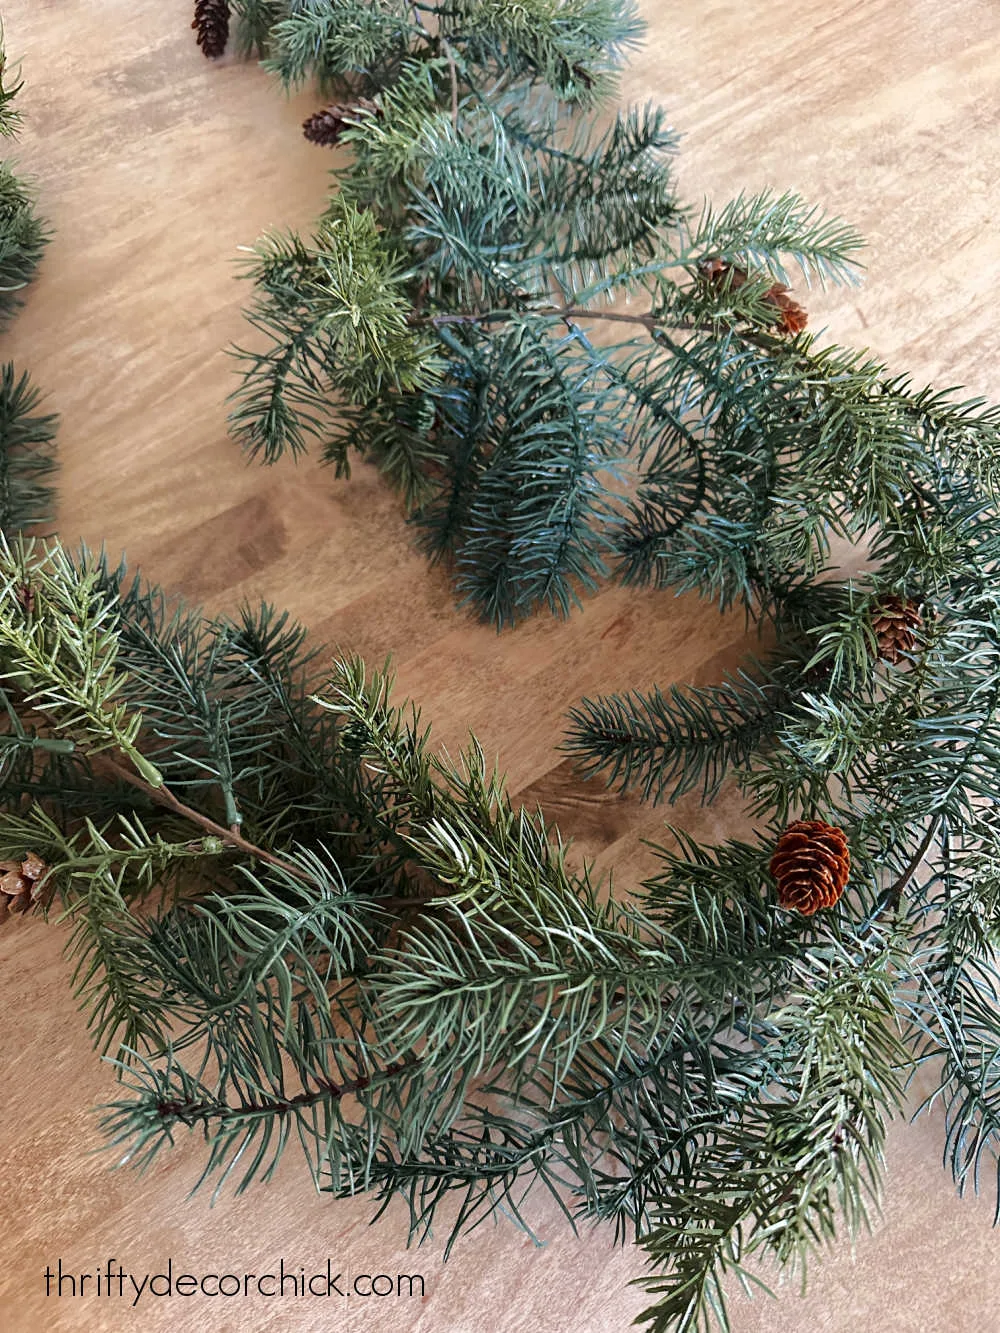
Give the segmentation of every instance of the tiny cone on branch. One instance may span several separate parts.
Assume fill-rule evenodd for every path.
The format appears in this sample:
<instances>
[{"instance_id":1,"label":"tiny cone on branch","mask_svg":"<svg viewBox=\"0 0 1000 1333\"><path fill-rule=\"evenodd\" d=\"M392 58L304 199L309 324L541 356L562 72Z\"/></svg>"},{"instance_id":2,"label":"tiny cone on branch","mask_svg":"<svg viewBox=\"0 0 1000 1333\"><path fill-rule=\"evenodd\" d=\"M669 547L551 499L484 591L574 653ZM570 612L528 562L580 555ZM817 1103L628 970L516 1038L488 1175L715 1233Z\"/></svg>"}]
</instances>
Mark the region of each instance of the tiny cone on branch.
<instances>
[{"instance_id":1,"label":"tiny cone on branch","mask_svg":"<svg viewBox=\"0 0 1000 1333\"><path fill-rule=\"evenodd\" d=\"M848 879L850 868L850 855L846 836L843 830L820 821L802 820L793 823L782 833L769 864L769 870L777 885L780 906L807 916L834 905L842 895Z\"/></svg>"},{"instance_id":2,"label":"tiny cone on branch","mask_svg":"<svg viewBox=\"0 0 1000 1333\"><path fill-rule=\"evenodd\" d=\"M792 334L798 333L807 326L808 316L807 311L788 295L789 288L781 283L775 283L763 294L763 301L778 311L778 322L783 331ZM738 290L746 284L749 276L746 271L724 260L716 258L703 262L700 266L701 273L710 282L719 286L728 281L729 290Z\"/></svg>"},{"instance_id":3,"label":"tiny cone on branch","mask_svg":"<svg viewBox=\"0 0 1000 1333\"><path fill-rule=\"evenodd\" d=\"M748 278L747 271L734 266L727 261L719 258L704 261L699 265L702 275L710 282L720 287L728 280L729 289L737 290L745 284Z\"/></svg>"},{"instance_id":4,"label":"tiny cone on branch","mask_svg":"<svg viewBox=\"0 0 1000 1333\"><path fill-rule=\"evenodd\" d=\"M913 651L917 643L919 631L923 623L918 603L912 599L894 595L882 599L872 608L872 627L878 647L878 656L893 665L897 664L902 656Z\"/></svg>"},{"instance_id":5,"label":"tiny cone on branch","mask_svg":"<svg viewBox=\"0 0 1000 1333\"><path fill-rule=\"evenodd\" d=\"M369 98L361 98L352 103L334 103L308 117L303 123L303 133L306 139L313 143L323 146L334 146L339 142L342 132L351 125L359 112L366 111L377 111L377 104Z\"/></svg>"},{"instance_id":6,"label":"tiny cone on branch","mask_svg":"<svg viewBox=\"0 0 1000 1333\"><path fill-rule=\"evenodd\" d=\"M27 911L37 899L37 886L48 870L46 863L34 853L29 852L21 861L0 861L0 920L8 913Z\"/></svg>"},{"instance_id":7,"label":"tiny cone on branch","mask_svg":"<svg viewBox=\"0 0 1000 1333\"><path fill-rule=\"evenodd\" d=\"M776 283L765 293L764 300L777 308L780 313L779 324L784 331L791 334L795 334L806 328L808 317L806 310L787 295L789 290L784 284Z\"/></svg>"},{"instance_id":8,"label":"tiny cone on branch","mask_svg":"<svg viewBox=\"0 0 1000 1333\"><path fill-rule=\"evenodd\" d=\"M190 26L197 31L197 43L207 58L215 59L223 55L228 43L230 23L230 0L196 0L193 22Z\"/></svg>"}]
</instances>

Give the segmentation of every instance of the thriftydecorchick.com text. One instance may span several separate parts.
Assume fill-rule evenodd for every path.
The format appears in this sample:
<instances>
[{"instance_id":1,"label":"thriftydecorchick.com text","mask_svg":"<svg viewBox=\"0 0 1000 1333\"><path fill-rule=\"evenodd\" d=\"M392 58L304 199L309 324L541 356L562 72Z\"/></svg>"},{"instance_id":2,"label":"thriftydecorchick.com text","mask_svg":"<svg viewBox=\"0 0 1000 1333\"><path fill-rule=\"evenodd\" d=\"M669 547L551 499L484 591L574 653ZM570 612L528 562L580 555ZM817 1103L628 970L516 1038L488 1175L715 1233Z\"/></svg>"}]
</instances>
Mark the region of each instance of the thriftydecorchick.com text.
<instances>
[{"instance_id":1,"label":"thriftydecorchick.com text","mask_svg":"<svg viewBox=\"0 0 1000 1333\"><path fill-rule=\"evenodd\" d=\"M406 1299L425 1296L424 1278L421 1274L347 1273L336 1270L333 1259L327 1259L323 1269L287 1264L283 1257L275 1264L258 1265L259 1272L197 1272L175 1265L171 1257L154 1271L132 1272L112 1257L102 1265L80 1271L70 1268L59 1258L55 1266L47 1265L43 1274L46 1297L69 1299L88 1298L113 1301L129 1300L132 1306L151 1299L202 1297L223 1299L259 1297L287 1300L343 1298Z\"/></svg>"}]
</instances>

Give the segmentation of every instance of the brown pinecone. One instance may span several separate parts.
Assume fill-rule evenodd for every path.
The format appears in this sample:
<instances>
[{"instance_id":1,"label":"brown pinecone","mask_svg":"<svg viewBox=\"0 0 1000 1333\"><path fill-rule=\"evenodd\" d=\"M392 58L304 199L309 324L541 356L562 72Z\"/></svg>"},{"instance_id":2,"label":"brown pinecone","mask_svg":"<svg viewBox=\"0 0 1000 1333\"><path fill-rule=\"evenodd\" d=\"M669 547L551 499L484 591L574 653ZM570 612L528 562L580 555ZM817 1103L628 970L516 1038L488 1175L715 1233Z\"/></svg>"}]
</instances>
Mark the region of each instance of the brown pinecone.
<instances>
[{"instance_id":1,"label":"brown pinecone","mask_svg":"<svg viewBox=\"0 0 1000 1333\"><path fill-rule=\"evenodd\" d=\"M29 852L22 861L0 861L0 919L9 912L26 912L37 899L37 886L48 870L46 863L35 854Z\"/></svg>"},{"instance_id":2,"label":"brown pinecone","mask_svg":"<svg viewBox=\"0 0 1000 1333\"><path fill-rule=\"evenodd\" d=\"M872 626L878 646L878 656L893 665L897 664L902 655L911 653L916 645L919 631L923 623L919 610L919 602L896 595L882 598L872 609Z\"/></svg>"},{"instance_id":3,"label":"brown pinecone","mask_svg":"<svg viewBox=\"0 0 1000 1333\"><path fill-rule=\"evenodd\" d=\"M705 278L720 287L728 275L732 275L728 278L730 290L737 290L745 284L748 278L747 272L741 268L735 267L727 261L717 258L701 262L699 266L702 274Z\"/></svg>"},{"instance_id":4,"label":"brown pinecone","mask_svg":"<svg viewBox=\"0 0 1000 1333\"><path fill-rule=\"evenodd\" d=\"M849 876L850 856L846 836L842 830L820 821L802 820L793 823L782 833L768 867L777 885L780 906L808 916L821 909L833 906L841 897Z\"/></svg>"},{"instance_id":5,"label":"brown pinecone","mask_svg":"<svg viewBox=\"0 0 1000 1333\"><path fill-rule=\"evenodd\" d=\"M197 43L206 57L214 59L222 56L228 43L230 24L230 0L196 0L194 18L191 27L197 31Z\"/></svg>"},{"instance_id":6,"label":"brown pinecone","mask_svg":"<svg viewBox=\"0 0 1000 1333\"><path fill-rule=\"evenodd\" d=\"M793 335L805 328L808 320L807 312L787 294L789 290L784 284L775 283L764 293L763 300L779 312L778 322L784 331ZM700 266L701 273L708 281L720 286L727 277L730 290L739 290L748 280L747 272L720 258L704 261Z\"/></svg>"},{"instance_id":7,"label":"brown pinecone","mask_svg":"<svg viewBox=\"0 0 1000 1333\"><path fill-rule=\"evenodd\" d=\"M769 304L775 306L780 312L780 326L787 333L796 334L806 327L808 320L807 311L787 295L789 289L783 284L775 283L765 294L763 299Z\"/></svg>"},{"instance_id":8,"label":"brown pinecone","mask_svg":"<svg viewBox=\"0 0 1000 1333\"><path fill-rule=\"evenodd\" d=\"M369 98L360 98L352 103L332 104L308 117L303 123L303 132L306 139L313 143L324 146L336 146L343 132L353 121L359 111L377 111L377 104Z\"/></svg>"}]
</instances>

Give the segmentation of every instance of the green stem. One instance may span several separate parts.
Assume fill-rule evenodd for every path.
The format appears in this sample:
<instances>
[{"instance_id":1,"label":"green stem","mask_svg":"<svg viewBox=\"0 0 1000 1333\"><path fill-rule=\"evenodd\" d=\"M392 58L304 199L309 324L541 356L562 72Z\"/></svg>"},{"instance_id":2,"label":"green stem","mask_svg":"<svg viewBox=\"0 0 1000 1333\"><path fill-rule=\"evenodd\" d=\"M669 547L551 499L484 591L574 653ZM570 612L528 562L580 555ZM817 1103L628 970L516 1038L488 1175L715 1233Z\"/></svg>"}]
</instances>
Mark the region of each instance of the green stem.
<instances>
[{"instance_id":1,"label":"green stem","mask_svg":"<svg viewBox=\"0 0 1000 1333\"><path fill-rule=\"evenodd\" d=\"M57 754L70 754L75 752L76 748L75 744L72 740L24 735L20 736L7 736L0 736L0 746L13 748L19 746L34 750L42 751Z\"/></svg>"},{"instance_id":2,"label":"green stem","mask_svg":"<svg viewBox=\"0 0 1000 1333\"><path fill-rule=\"evenodd\" d=\"M238 1105L216 1102L188 1102L172 1099L162 1099L156 1105L162 1120L178 1120L189 1125L199 1120L217 1119L224 1122L234 1118L241 1119L248 1115L280 1115L312 1107L330 1100L338 1101L344 1097L390 1080L400 1074L405 1073L418 1062L414 1059L407 1058L369 1077L363 1077L341 1084L328 1080L316 1080L318 1086L315 1092L306 1091L291 1098L278 1097L268 1101L255 1102L251 1101Z\"/></svg>"}]
</instances>

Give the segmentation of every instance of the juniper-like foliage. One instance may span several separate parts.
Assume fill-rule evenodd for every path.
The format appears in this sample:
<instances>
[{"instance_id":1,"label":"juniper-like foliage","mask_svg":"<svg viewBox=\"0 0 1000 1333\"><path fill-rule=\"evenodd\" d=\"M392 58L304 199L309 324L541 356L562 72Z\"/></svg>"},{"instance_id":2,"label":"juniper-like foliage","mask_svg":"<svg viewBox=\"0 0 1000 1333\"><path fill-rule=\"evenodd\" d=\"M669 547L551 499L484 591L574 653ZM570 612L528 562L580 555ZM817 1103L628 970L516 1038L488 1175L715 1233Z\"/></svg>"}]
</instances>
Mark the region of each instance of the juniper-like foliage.
<instances>
[{"instance_id":1,"label":"juniper-like foliage","mask_svg":"<svg viewBox=\"0 0 1000 1333\"><path fill-rule=\"evenodd\" d=\"M54 499L49 480L55 467L52 449L56 417L38 410L42 398L25 373L18 373L11 361L0 366L0 532L9 533L49 521ZM20 293L34 275L49 235L36 212L32 193L7 162L0 163L0 326L8 322L21 303ZM21 121L14 101L22 85L17 72L12 73L7 63L0 28L0 137L14 137Z\"/></svg>"}]
</instances>

